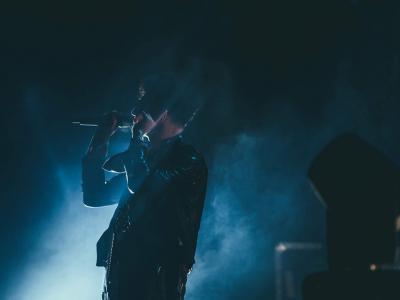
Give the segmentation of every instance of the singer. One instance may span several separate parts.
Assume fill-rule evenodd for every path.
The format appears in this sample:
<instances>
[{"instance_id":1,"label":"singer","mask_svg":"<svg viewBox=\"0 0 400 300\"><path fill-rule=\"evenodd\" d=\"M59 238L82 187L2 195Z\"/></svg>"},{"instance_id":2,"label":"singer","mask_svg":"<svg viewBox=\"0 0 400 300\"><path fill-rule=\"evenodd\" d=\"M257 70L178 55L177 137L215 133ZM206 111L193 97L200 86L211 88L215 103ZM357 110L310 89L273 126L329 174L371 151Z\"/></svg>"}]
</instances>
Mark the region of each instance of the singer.
<instances>
[{"instance_id":1,"label":"singer","mask_svg":"<svg viewBox=\"0 0 400 300\"><path fill-rule=\"evenodd\" d=\"M198 233L205 197L207 178L207 168L203 158L192 146L183 142L182 134L187 124L193 117L196 108L191 107L190 102L174 97L175 101L155 101L146 94L142 100L147 102L133 112L130 147L125 151L112 156L106 160L109 140L121 124L119 113L112 112L105 115L97 128L82 162L82 179L83 201L86 206L97 207L118 203L110 224L97 243L97 266L106 267L106 275L102 297L106 300L184 300L187 276L193 266ZM105 181L105 171L117 174L111 180Z\"/></svg>"}]
</instances>

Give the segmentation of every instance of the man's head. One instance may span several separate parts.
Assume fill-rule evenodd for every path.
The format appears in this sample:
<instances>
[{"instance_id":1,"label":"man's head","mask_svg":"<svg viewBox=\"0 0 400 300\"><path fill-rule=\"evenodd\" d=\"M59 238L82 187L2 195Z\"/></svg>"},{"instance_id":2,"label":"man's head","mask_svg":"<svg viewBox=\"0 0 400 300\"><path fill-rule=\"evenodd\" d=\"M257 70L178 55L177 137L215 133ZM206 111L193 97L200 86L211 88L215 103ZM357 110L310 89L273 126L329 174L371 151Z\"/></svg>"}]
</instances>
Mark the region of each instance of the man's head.
<instances>
[{"instance_id":1,"label":"man's head","mask_svg":"<svg viewBox=\"0 0 400 300\"><path fill-rule=\"evenodd\" d=\"M195 96L190 94L187 84L179 85L174 76L164 76L151 77L143 83L144 91L141 90L140 107L137 107L134 120L137 128L149 136L152 143L157 144L158 142L182 133L185 128L199 108L199 102L197 98L195 101Z\"/></svg>"}]
</instances>

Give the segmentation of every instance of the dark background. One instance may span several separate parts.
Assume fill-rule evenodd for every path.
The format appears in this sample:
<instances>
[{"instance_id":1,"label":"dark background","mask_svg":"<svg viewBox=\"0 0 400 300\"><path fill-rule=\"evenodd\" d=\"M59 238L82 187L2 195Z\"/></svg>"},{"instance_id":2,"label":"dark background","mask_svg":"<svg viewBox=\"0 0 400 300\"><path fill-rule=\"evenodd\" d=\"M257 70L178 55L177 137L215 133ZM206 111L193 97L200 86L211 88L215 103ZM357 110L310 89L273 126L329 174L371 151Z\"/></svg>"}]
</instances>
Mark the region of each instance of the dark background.
<instances>
[{"instance_id":1,"label":"dark background","mask_svg":"<svg viewBox=\"0 0 400 300\"><path fill-rule=\"evenodd\" d=\"M91 129L74 127L69 123L79 116L97 115L114 109L129 111L135 98L138 80L150 75L167 72L179 82L189 83L188 99L199 97L204 100L202 109L187 131L187 138L205 155L210 171L209 187L198 251L198 272L194 271L187 299L271 299L274 295L274 247L279 241L324 242L324 210L312 193L306 179L307 169L312 159L327 142L340 132L353 130L400 163L399 118L400 18L397 1L285 0L281 1L135 1L128 3L95 2L91 3L21 2L10 4L2 9L0 23L0 64L2 151L0 236L2 241L0 251L0 299L25 299L20 292L23 277L33 266L46 270L46 260L62 251L69 252L62 240L55 240L59 247L43 250L47 237L43 233L51 227L57 228L67 200L73 203L78 219L83 208L79 200L80 160L90 139ZM127 134L117 133L115 151L122 149ZM74 216L62 222L62 228L74 228ZM73 200L60 195L72 189L78 193ZM88 276L77 270L77 278ZM47 299L45 287L40 299ZM56 264L55 271L63 266Z\"/></svg>"}]
</instances>

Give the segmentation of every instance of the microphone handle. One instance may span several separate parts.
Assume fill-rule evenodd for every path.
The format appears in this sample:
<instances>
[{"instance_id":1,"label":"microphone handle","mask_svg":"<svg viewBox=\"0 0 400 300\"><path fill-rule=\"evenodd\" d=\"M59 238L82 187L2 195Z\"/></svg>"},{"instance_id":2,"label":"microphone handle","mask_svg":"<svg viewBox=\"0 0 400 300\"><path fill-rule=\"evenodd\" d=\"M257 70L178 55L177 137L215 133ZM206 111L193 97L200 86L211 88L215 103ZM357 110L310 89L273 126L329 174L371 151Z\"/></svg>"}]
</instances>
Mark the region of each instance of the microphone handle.
<instances>
[{"instance_id":1,"label":"microphone handle","mask_svg":"<svg viewBox=\"0 0 400 300\"><path fill-rule=\"evenodd\" d=\"M83 117L85 118L81 118L80 117L81 121L73 121L72 124L75 125L89 127L96 127L101 122L102 118L103 117ZM132 117L127 115L122 115L121 118L120 122L121 124L117 127L120 128L130 128L132 125Z\"/></svg>"},{"instance_id":2,"label":"microphone handle","mask_svg":"<svg viewBox=\"0 0 400 300\"><path fill-rule=\"evenodd\" d=\"M99 125L97 124L93 124L76 121L73 121L72 124L75 125L81 126L92 127L96 127Z\"/></svg>"}]
</instances>

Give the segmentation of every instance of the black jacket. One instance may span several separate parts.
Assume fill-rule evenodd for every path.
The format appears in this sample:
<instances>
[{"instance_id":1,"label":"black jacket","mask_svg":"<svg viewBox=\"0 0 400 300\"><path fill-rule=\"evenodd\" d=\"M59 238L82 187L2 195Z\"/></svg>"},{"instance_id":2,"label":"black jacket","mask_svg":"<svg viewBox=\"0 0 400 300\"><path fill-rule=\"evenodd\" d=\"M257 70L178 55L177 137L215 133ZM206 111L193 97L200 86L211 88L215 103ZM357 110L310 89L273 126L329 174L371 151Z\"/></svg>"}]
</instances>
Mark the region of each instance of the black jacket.
<instances>
[{"instance_id":1,"label":"black jacket","mask_svg":"<svg viewBox=\"0 0 400 300\"><path fill-rule=\"evenodd\" d=\"M141 147L132 147L127 151L113 157L104 164L107 171L121 172L106 183L103 169L104 157L95 153L84 157L82 175L83 199L84 204L91 207L103 206L115 203L119 203L118 207L109 227L103 234L97 244L97 266L104 266L107 258L111 232L119 209L128 203L138 213L134 214L132 228L133 234L127 237L140 237L140 241L154 247L159 247L162 252L168 252L168 249L179 249L179 253L175 253L180 263L184 264L189 267L193 266L198 234L205 196L207 179L207 168L203 158L193 147L184 143L180 137L176 137L166 140L155 152Z\"/></svg>"}]
</instances>

